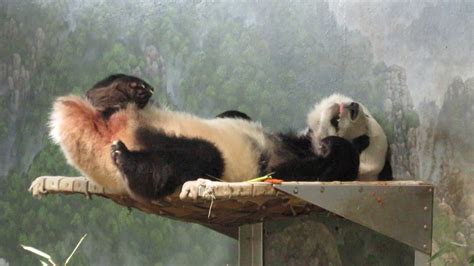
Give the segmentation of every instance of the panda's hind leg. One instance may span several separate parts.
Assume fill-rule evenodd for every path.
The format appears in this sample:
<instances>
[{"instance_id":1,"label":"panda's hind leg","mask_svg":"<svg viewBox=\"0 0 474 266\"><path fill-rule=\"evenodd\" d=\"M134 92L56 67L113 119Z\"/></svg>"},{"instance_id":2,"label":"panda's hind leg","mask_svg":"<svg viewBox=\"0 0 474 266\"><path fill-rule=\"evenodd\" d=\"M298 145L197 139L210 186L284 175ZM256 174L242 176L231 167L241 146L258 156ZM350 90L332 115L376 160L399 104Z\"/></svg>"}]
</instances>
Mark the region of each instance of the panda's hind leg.
<instances>
[{"instance_id":1,"label":"panda's hind leg","mask_svg":"<svg viewBox=\"0 0 474 266\"><path fill-rule=\"evenodd\" d=\"M153 200L170 194L186 182L197 178L214 177L220 178L223 174L225 165L223 157L219 149L212 143L201 139L170 136L158 131L145 128L140 128L136 133L136 137L140 142L142 147L146 147L146 150L136 151L130 151L123 142L119 141L115 142L111 147L111 155L115 164L121 172L124 182L131 196L135 196L136 199L144 199Z\"/></svg>"},{"instance_id":2,"label":"panda's hind leg","mask_svg":"<svg viewBox=\"0 0 474 266\"><path fill-rule=\"evenodd\" d=\"M113 143L111 147L111 156L113 161L122 174L122 176L126 186L132 197L140 199L155 199L166 194L172 193L175 189L166 188L169 175L156 170L154 166L158 163L152 153L144 152L136 152L130 151L122 141L118 140Z\"/></svg>"}]
</instances>

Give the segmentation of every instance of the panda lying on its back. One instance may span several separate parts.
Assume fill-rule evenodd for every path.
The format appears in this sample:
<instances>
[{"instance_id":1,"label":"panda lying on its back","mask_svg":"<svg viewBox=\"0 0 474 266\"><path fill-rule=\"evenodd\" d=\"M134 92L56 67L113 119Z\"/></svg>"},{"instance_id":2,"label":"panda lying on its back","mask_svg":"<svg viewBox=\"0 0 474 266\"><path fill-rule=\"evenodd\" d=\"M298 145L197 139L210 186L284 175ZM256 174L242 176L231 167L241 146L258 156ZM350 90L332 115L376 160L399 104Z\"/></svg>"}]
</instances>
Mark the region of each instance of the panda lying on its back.
<instances>
[{"instance_id":1,"label":"panda lying on its back","mask_svg":"<svg viewBox=\"0 0 474 266\"><path fill-rule=\"evenodd\" d=\"M148 199L155 199L161 196L171 193L184 182L202 177L217 177L224 181L246 181L250 176L242 176L243 178L231 180L223 173L226 161L221 157L221 149L199 139L172 138L152 129L141 128L136 131L137 139L142 140L142 146L147 148L140 151L130 151L121 141L117 141L112 147L112 157L116 165L121 171L129 189L134 195ZM356 179L359 165L359 154L358 149L348 141L342 138L331 136L321 140L324 151L321 155L309 154L304 155L296 148L290 148L282 135L276 136L267 135L268 148L274 147L266 152L266 158L261 156L260 165L267 170L249 178L253 178L272 172L274 177L283 179L285 181L351 181ZM250 121L250 117L243 113L236 111L228 111L217 116L223 119L234 119L246 121ZM234 157L235 162L242 161L241 157Z\"/></svg>"},{"instance_id":2,"label":"panda lying on its back","mask_svg":"<svg viewBox=\"0 0 474 266\"><path fill-rule=\"evenodd\" d=\"M334 94L318 102L313 109L308 115L307 121L308 125L307 135L311 138L313 149L316 153L320 153L320 145L323 139L329 136L338 136L351 141L362 151L360 158L360 165L358 178L363 181L380 180L391 180L393 179L387 138L382 128L369 112L366 107L348 97L338 94Z\"/></svg>"},{"instance_id":3,"label":"panda lying on its back","mask_svg":"<svg viewBox=\"0 0 474 266\"><path fill-rule=\"evenodd\" d=\"M90 178L101 185L122 193L128 193L137 200L156 199L171 193L185 182L203 177L215 177L227 182L243 181L272 172L277 179L306 181L319 179L324 180L352 180L356 178L359 160L357 149L349 142L339 137L331 137L322 140L326 150L320 154L306 157L289 147L283 140L282 136L267 133L259 123L252 122L248 116L239 112L225 113L214 119L203 119L187 113L166 111L147 104L153 88L139 79L127 76L117 75L100 82L87 92L88 101L76 96L61 97L55 102L50 120L51 136L62 148L69 162Z\"/></svg>"},{"instance_id":4,"label":"panda lying on its back","mask_svg":"<svg viewBox=\"0 0 474 266\"><path fill-rule=\"evenodd\" d=\"M202 119L186 113L165 111L151 106L146 106L141 109L135 104L129 104L123 109L113 112L107 119L88 101L76 96L60 97L54 104L50 122L52 139L60 144L69 162L98 184L123 193L128 192L137 198L155 198L172 193L175 188L190 180L208 176L231 182L244 180L257 177L266 173L280 161L285 160L276 155L277 148L269 136L258 123L239 119L226 118ZM138 166L131 174L130 168ZM121 141L113 145L116 140ZM142 191L147 188L147 193Z\"/></svg>"}]
</instances>

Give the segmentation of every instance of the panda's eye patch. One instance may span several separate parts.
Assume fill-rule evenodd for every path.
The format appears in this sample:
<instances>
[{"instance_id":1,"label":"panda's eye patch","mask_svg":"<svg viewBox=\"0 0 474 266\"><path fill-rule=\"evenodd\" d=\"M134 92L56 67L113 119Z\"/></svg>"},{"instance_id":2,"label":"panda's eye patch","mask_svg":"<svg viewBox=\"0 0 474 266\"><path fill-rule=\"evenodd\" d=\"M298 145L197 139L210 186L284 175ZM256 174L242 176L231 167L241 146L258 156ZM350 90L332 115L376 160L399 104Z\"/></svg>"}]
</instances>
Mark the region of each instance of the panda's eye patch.
<instances>
[{"instance_id":1,"label":"panda's eye patch","mask_svg":"<svg viewBox=\"0 0 474 266\"><path fill-rule=\"evenodd\" d=\"M331 125L336 129L337 132L339 129L339 118L340 117L336 116L334 117L330 120Z\"/></svg>"}]
</instances>

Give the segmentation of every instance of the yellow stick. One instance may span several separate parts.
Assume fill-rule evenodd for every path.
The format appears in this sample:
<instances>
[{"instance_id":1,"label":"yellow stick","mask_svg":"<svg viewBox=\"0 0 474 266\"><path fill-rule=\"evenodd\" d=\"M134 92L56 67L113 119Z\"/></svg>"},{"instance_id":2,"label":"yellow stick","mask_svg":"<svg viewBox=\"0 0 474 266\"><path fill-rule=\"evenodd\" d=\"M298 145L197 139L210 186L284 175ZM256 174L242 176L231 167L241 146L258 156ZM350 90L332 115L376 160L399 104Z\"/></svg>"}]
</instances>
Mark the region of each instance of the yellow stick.
<instances>
[{"instance_id":1,"label":"yellow stick","mask_svg":"<svg viewBox=\"0 0 474 266\"><path fill-rule=\"evenodd\" d=\"M271 176L273 173L274 172L270 173L264 176L252 179L245 181L246 182L261 182L271 178L273 177Z\"/></svg>"}]
</instances>

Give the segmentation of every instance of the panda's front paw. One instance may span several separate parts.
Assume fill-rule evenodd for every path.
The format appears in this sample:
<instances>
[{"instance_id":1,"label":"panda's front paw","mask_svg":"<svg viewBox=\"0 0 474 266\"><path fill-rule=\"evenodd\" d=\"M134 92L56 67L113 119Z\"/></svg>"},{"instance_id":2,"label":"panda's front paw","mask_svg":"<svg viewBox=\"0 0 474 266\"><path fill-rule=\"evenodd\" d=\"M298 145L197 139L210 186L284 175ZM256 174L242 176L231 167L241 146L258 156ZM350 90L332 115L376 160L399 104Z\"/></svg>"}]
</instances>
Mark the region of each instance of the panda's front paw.
<instances>
[{"instance_id":1,"label":"panda's front paw","mask_svg":"<svg viewBox=\"0 0 474 266\"><path fill-rule=\"evenodd\" d=\"M123 142L119 140L118 140L114 142L111 147L111 156L114 163L116 165L119 167L122 165L123 160L123 156L127 153L128 153L128 149L127 148Z\"/></svg>"}]
</instances>

